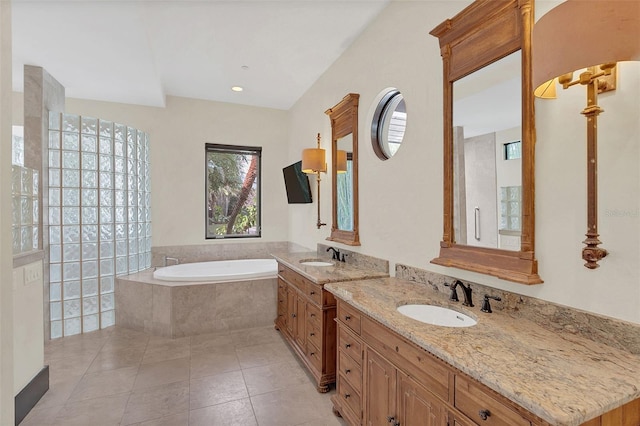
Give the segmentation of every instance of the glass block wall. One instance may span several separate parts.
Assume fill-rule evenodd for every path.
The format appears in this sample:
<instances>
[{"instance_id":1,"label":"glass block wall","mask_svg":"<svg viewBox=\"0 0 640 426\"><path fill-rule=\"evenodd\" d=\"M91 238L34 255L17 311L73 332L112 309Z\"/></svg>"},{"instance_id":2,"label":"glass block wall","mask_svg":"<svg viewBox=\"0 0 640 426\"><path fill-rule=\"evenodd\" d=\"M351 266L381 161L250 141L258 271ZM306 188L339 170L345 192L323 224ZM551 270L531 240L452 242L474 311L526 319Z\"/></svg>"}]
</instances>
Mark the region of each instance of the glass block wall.
<instances>
[{"instance_id":1,"label":"glass block wall","mask_svg":"<svg viewBox=\"0 0 640 426\"><path fill-rule=\"evenodd\" d=\"M38 191L38 171L24 167L24 142L22 126L12 126L12 242L12 250L14 255L38 249L38 226L39 214Z\"/></svg>"},{"instance_id":2,"label":"glass block wall","mask_svg":"<svg viewBox=\"0 0 640 426\"><path fill-rule=\"evenodd\" d=\"M113 325L115 321L114 304L114 276L132 273L149 267L151 262L151 236L149 138L147 134L128 126L94 118L67 114L51 113L49 119L49 174L48 203L50 266L50 309L51 339L92 331Z\"/></svg>"}]
</instances>

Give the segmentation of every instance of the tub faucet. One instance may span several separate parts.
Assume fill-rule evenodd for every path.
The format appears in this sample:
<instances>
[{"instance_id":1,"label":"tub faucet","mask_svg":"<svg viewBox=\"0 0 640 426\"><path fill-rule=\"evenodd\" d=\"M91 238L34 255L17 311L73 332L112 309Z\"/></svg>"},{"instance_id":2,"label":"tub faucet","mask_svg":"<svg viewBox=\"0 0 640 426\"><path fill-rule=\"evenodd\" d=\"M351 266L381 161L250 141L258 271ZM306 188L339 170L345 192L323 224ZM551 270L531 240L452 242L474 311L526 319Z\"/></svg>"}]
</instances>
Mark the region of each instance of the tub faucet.
<instances>
[{"instance_id":1,"label":"tub faucet","mask_svg":"<svg viewBox=\"0 0 640 426\"><path fill-rule=\"evenodd\" d=\"M333 251L332 258L333 260L343 261L344 263L344 255L341 260L340 255L340 251L331 246L329 247L328 247L326 251L328 252L331 250Z\"/></svg>"},{"instance_id":2,"label":"tub faucet","mask_svg":"<svg viewBox=\"0 0 640 426\"><path fill-rule=\"evenodd\" d=\"M180 262L179 258L164 256L164 266L167 266L169 260L170 261L175 262L174 264L176 265L180 263Z\"/></svg>"},{"instance_id":3,"label":"tub faucet","mask_svg":"<svg viewBox=\"0 0 640 426\"><path fill-rule=\"evenodd\" d=\"M464 297L463 306L467 306L472 307L474 306L472 302L472 289L469 283L466 287L460 280L456 280L453 284L449 285L450 284L444 284L451 288L450 300L457 301L459 300L457 294L456 287L460 286L463 290Z\"/></svg>"}]
</instances>

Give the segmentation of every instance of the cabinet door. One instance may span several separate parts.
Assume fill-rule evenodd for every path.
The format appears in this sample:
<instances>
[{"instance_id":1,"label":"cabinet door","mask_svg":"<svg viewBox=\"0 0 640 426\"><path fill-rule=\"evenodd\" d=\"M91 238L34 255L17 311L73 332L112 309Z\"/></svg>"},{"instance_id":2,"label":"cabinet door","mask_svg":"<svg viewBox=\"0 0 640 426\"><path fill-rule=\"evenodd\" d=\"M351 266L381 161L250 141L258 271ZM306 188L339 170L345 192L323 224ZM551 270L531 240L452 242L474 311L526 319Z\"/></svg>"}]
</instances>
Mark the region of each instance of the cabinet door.
<instances>
[{"instance_id":1,"label":"cabinet door","mask_svg":"<svg viewBox=\"0 0 640 426\"><path fill-rule=\"evenodd\" d=\"M291 337L295 337L297 330L297 322L296 318L297 314L297 294L296 290L293 286L289 285L287 289L287 331Z\"/></svg>"},{"instance_id":2,"label":"cabinet door","mask_svg":"<svg viewBox=\"0 0 640 426\"><path fill-rule=\"evenodd\" d=\"M447 410L443 402L439 401L435 396L402 372L398 372L398 403L397 412L400 425L405 426L447 426Z\"/></svg>"},{"instance_id":3,"label":"cabinet door","mask_svg":"<svg viewBox=\"0 0 640 426\"><path fill-rule=\"evenodd\" d=\"M296 301L296 313L295 322L297 323L295 333L295 339L298 344L301 348L306 348L306 302L305 297L301 294L297 294Z\"/></svg>"},{"instance_id":4,"label":"cabinet door","mask_svg":"<svg viewBox=\"0 0 640 426\"><path fill-rule=\"evenodd\" d=\"M287 321L287 285L282 279L278 278L278 291L277 298L278 296L277 309L277 316L276 323L281 329L286 327Z\"/></svg>"},{"instance_id":5,"label":"cabinet door","mask_svg":"<svg viewBox=\"0 0 640 426\"><path fill-rule=\"evenodd\" d=\"M390 423L389 418L393 417L396 418L396 389L397 371L394 366L381 356L369 348L365 349L365 360L366 368L364 381L365 401L364 417L366 425L375 426L386 425Z\"/></svg>"}]
</instances>

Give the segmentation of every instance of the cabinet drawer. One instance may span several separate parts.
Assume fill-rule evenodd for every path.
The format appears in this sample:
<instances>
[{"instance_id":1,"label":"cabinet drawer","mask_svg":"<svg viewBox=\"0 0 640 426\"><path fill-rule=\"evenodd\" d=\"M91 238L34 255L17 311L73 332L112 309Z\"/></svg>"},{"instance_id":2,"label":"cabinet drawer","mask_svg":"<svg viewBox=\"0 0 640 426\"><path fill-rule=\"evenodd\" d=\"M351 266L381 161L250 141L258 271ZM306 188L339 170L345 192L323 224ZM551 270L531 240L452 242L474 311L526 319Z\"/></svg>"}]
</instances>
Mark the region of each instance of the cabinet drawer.
<instances>
[{"instance_id":1,"label":"cabinet drawer","mask_svg":"<svg viewBox=\"0 0 640 426\"><path fill-rule=\"evenodd\" d=\"M321 328L321 319L322 321L321 313L322 311L316 306L312 304L308 304L307 307L307 319L308 323L315 327L319 329Z\"/></svg>"},{"instance_id":2,"label":"cabinet drawer","mask_svg":"<svg viewBox=\"0 0 640 426\"><path fill-rule=\"evenodd\" d=\"M310 321L307 324L307 341L319 348L321 347L322 336L321 329L317 325Z\"/></svg>"},{"instance_id":3,"label":"cabinet drawer","mask_svg":"<svg viewBox=\"0 0 640 426\"><path fill-rule=\"evenodd\" d=\"M360 365L348 355L341 350L339 352L339 362L338 366L341 379L347 380L354 390L361 394L362 384L362 370Z\"/></svg>"},{"instance_id":4,"label":"cabinet drawer","mask_svg":"<svg viewBox=\"0 0 640 426\"><path fill-rule=\"evenodd\" d=\"M322 372L322 356L321 352L315 345L308 341L307 344L307 356L312 365L318 372Z\"/></svg>"},{"instance_id":5,"label":"cabinet drawer","mask_svg":"<svg viewBox=\"0 0 640 426\"><path fill-rule=\"evenodd\" d=\"M455 392L454 403L455 407L476 423L489 426L530 426L530 421L524 418L517 412L507 405L501 402L487 392L478 384L466 379L462 376L456 375L455 380Z\"/></svg>"},{"instance_id":6,"label":"cabinet drawer","mask_svg":"<svg viewBox=\"0 0 640 426\"><path fill-rule=\"evenodd\" d=\"M307 286L306 295L312 303L314 303L319 306L322 306L322 296L323 290L322 286L316 284L308 281Z\"/></svg>"},{"instance_id":7,"label":"cabinet drawer","mask_svg":"<svg viewBox=\"0 0 640 426\"><path fill-rule=\"evenodd\" d=\"M352 330L359 335L361 331L361 316L360 312L346 303L343 302L338 305L338 319Z\"/></svg>"},{"instance_id":8,"label":"cabinet drawer","mask_svg":"<svg viewBox=\"0 0 640 426\"><path fill-rule=\"evenodd\" d=\"M306 287L308 280L301 275L295 272L280 263L278 266L278 274L285 280L293 285L301 291L301 292L306 293Z\"/></svg>"},{"instance_id":9,"label":"cabinet drawer","mask_svg":"<svg viewBox=\"0 0 640 426\"><path fill-rule=\"evenodd\" d=\"M337 388L336 392L339 396L343 405L347 406L351 411L357 415L361 412L361 398L360 396L344 377L340 372L337 384Z\"/></svg>"},{"instance_id":10,"label":"cabinet drawer","mask_svg":"<svg viewBox=\"0 0 640 426\"><path fill-rule=\"evenodd\" d=\"M340 326L339 329L338 347L340 351L351 357L358 365L362 365L362 345L359 339L347 330L344 326Z\"/></svg>"}]
</instances>

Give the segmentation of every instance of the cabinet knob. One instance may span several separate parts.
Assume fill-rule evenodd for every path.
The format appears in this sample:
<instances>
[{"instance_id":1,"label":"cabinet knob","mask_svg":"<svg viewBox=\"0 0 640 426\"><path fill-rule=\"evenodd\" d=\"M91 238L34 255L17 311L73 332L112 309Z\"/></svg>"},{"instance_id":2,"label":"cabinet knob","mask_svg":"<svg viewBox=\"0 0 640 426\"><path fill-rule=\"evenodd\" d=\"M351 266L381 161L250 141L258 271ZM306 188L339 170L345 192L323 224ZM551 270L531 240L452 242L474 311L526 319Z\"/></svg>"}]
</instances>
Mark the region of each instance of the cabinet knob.
<instances>
[{"instance_id":1,"label":"cabinet knob","mask_svg":"<svg viewBox=\"0 0 640 426\"><path fill-rule=\"evenodd\" d=\"M345 348L347 348L347 349L351 347L351 344L345 344Z\"/></svg>"},{"instance_id":2,"label":"cabinet knob","mask_svg":"<svg viewBox=\"0 0 640 426\"><path fill-rule=\"evenodd\" d=\"M314 295L317 293L315 291L311 291L310 294L310 295Z\"/></svg>"},{"instance_id":3,"label":"cabinet knob","mask_svg":"<svg viewBox=\"0 0 640 426\"><path fill-rule=\"evenodd\" d=\"M311 356L315 356L315 352L311 352L310 355Z\"/></svg>"},{"instance_id":4,"label":"cabinet knob","mask_svg":"<svg viewBox=\"0 0 640 426\"><path fill-rule=\"evenodd\" d=\"M294 318L297 316L295 315L297 314L293 313L290 315Z\"/></svg>"},{"instance_id":5,"label":"cabinet knob","mask_svg":"<svg viewBox=\"0 0 640 426\"><path fill-rule=\"evenodd\" d=\"M351 319L351 316L347 315L345 316L345 320L347 320L347 321Z\"/></svg>"},{"instance_id":6,"label":"cabinet knob","mask_svg":"<svg viewBox=\"0 0 640 426\"><path fill-rule=\"evenodd\" d=\"M311 313L310 316L311 317L315 317L316 316L315 313Z\"/></svg>"},{"instance_id":7,"label":"cabinet knob","mask_svg":"<svg viewBox=\"0 0 640 426\"><path fill-rule=\"evenodd\" d=\"M315 333L311 332L313 333L310 333L311 338L312 337L315 336Z\"/></svg>"},{"instance_id":8,"label":"cabinet knob","mask_svg":"<svg viewBox=\"0 0 640 426\"><path fill-rule=\"evenodd\" d=\"M349 393L345 393L344 397L346 398L344 399L348 399L351 395Z\"/></svg>"},{"instance_id":9,"label":"cabinet knob","mask_svg":"<svg viewBox=\"0 0 640 426\"><path fill-rule=\"evenodd\" d=\"M478 412L479 416L482 420L487 420L487 419L491 414L489 410L485 409L481 410Z\"/></svg>"},{"instance_id":10,"label":"cabinet knob","mask_svg":"<svg viewBox=\"0 0 640 426\"><path fill-rule=\"evenodd\" d=\"M350 369L345 369L345 374L348 374L352 371Z\"/></svg>"}]
</instances>

